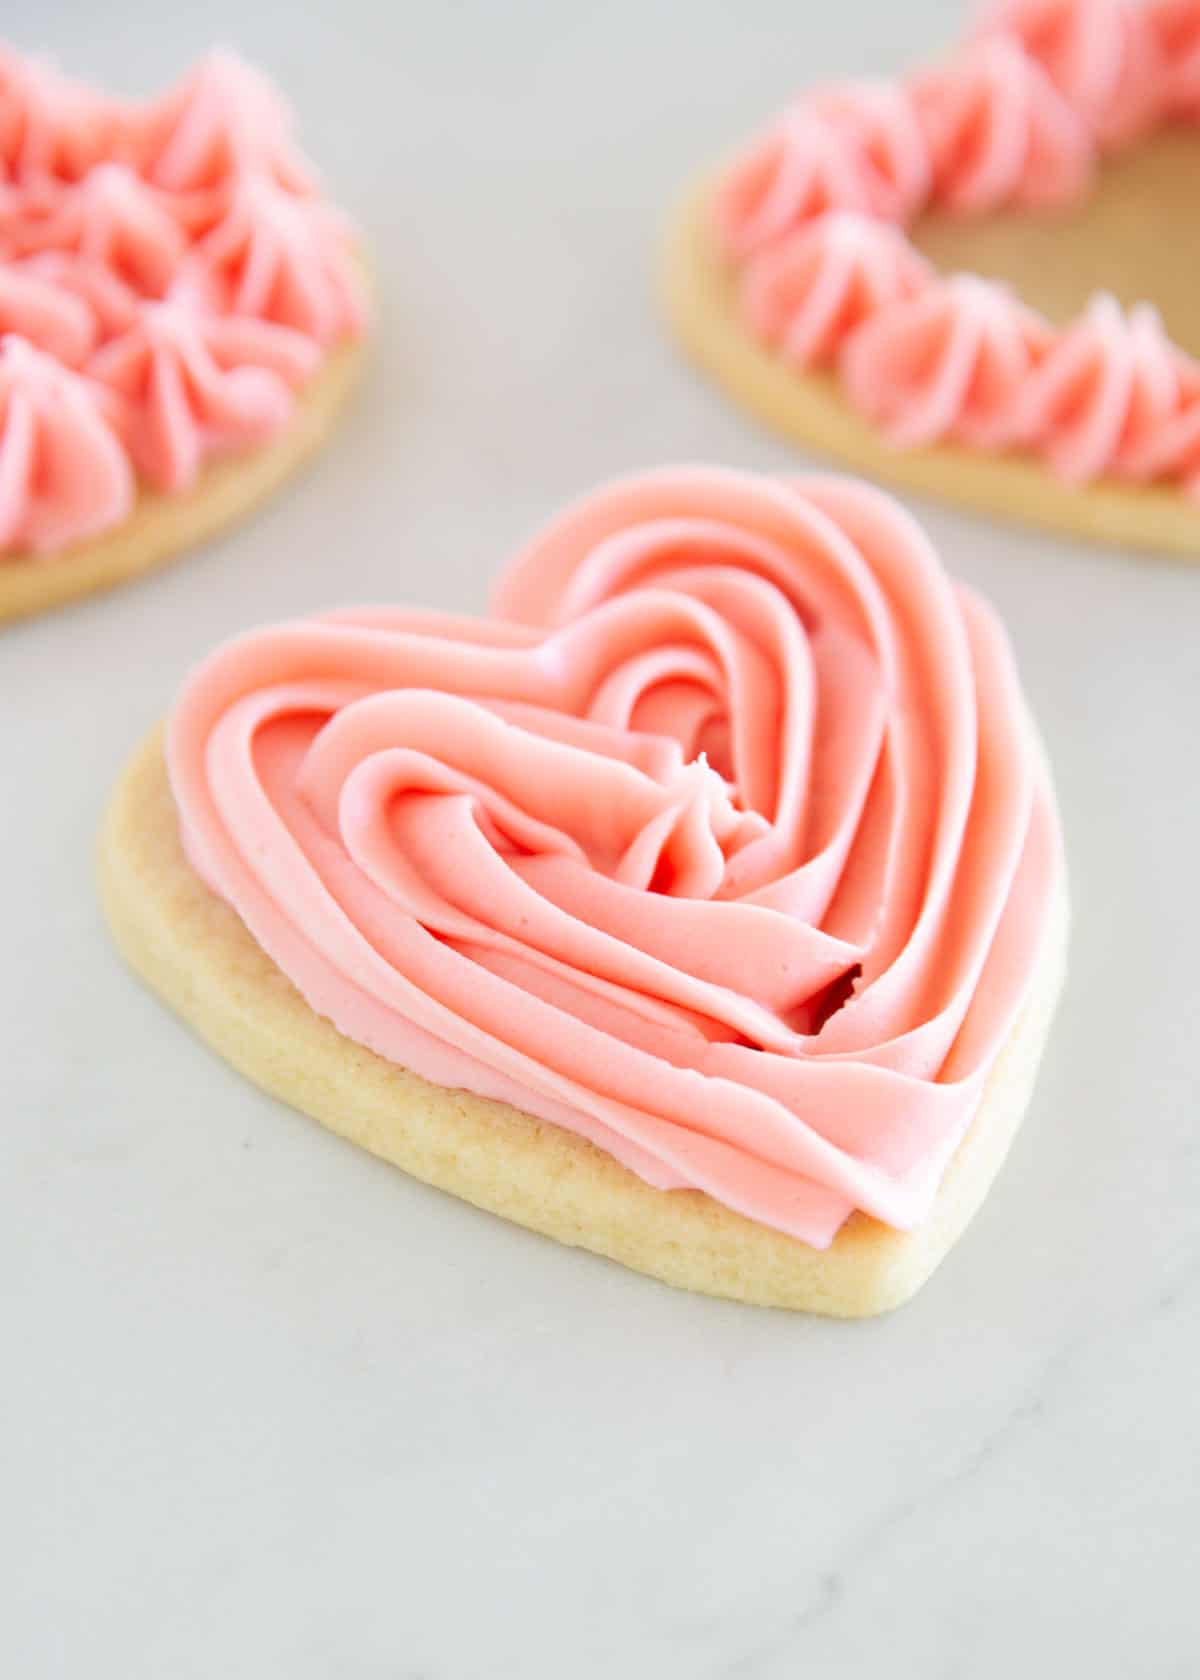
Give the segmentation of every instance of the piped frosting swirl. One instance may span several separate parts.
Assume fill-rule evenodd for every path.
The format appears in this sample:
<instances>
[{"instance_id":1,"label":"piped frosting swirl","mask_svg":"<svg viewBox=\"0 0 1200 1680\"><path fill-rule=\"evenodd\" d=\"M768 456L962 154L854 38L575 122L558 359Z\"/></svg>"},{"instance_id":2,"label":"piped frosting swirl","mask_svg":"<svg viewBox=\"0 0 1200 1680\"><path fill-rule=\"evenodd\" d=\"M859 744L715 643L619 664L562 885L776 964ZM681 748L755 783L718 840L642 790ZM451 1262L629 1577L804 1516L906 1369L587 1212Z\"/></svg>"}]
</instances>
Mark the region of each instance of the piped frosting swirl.
<instances>
[{"instance_id":1,"label":"piped frosting swirl","mask_svg":"<svg viewBox=\"0 0 1200 1680\"><path fill-rule=\"evenodd\" d=\"M115 481L84 470L114 447L125 455L125 472L161 490L183 490L212 455L261 446L290 422L298 392L333 348L364 331L366 310L349 224L318 193L315 177L294 144L290 112L267 79L229 53L211 53L165 96L140 104L108 99L41 62L3 51L0 55L0 333L12 335L83 376L66 382L51 426L48 373L39 358L14 353L21 381L41 394L39 437L76 438L80 469L41 475L35 513L18 514L21 447L6 447L12 477L0 553L48 552L126 518L130 498L112 493ZM80 486L103 481L109 490L80 500ZM55 495L62 499L60 520L46 505Z\"/></svg>"},{"instance_id":2,"label":"piped frosting swirl","mask_svg":"<svg viewBox=\"0 0 1200 1680\"><path fill-rule=\"evenodd\" d=\"M168 761L188 857L315 1009L350 1038L436 1082L499 1098L587 1137L660 1189L692 1187L809 1243L824 1246L856 1207L900 1228L923 1219L1028 989L1062 866L1053 806L1004 637L989 609L950 581L910 517L868 486L826 479L787 483L722 470L684 469L616 484L567 511L509 569L483 622L389 608L347 612L258 631L221 648L189 679L171 717Z\"/></svg>"},{"instance_id":3,"label":"piped frosting swirl","mask_svg":"<svg viewBox=\"0 0 1200 1680\"><path fill-rule=\"evenodd\" d=\"M1155 313L1097 297L1080 318L1057 330L1003 287L968 276L936 276L909 243L904 228L930 205L968 215L1002 208L1072 204L1087 194L1099 156L1167 120L1200 118L1200 4L1193 0L1000 0L958 54L900 84L842 84L801 98L724 173L713 202L716 233L736 273L739 308L750 332L799 369L832 367L849 402L883 429L898 448L953 441L975 449L1034 451L1065 481L1084 483L1105 476L1198 488L1194 445L1195 364L1168 340Z\"/></svg>"},{"instance_id":4,"label":"piped frosting swirl","mask_svg":"<svg viewBox=\"0 0 1200 1680\"><path fill-rule=\"evenodd\" d=\"M21 338L9 334L0 341L0 550L9 547L44 553L99 533L126 516L133 501L133 479L128 460L91 384Z\"/></svg>"}]
</instances>

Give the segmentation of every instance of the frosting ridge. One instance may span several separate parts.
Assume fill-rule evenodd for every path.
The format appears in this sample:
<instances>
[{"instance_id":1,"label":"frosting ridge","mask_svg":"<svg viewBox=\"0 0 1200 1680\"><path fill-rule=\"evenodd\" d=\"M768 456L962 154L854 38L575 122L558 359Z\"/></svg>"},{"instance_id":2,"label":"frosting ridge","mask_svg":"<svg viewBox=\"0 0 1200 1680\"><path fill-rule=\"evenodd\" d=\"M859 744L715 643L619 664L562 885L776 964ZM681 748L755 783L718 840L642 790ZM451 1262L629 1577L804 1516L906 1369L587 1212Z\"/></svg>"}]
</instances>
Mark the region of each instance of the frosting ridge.
<instances>
[{"instance_id":1,"label":"frosting ridge","mask_svg":"<svg viewBox=\"0 0 1200 1680\"><path fill-rule=\"evenodd\" d=\"M1123 144L1147 131L1159 117L1164 59L1159 36L1146 9L1127 0L1000 0L984 20L983 33L1008 35L1043 68L1066 101L1101 142L1108 145Z\"/></svg>"},{"instance_id":2,"label":"frosting ridge","mask_svg":"<svg viewBox=\"0 0 1200 1680\"><path fill-rule=\"evenodd\" d=\"M1005 287L973 276L957 275L881 309L846 341L840 365L847 394L859 409L883 427L897 447L914 447L949 438L982 447L1005 448L1019 437L1018 409L1033 373L1051 341L1051 333Z\"/></svg>"},{"instance_id":3,"label":"frosting ridge","mask_svg":"<svg viewBox=\"0 0 1200 1680\"><path fill-rule=\"evenodd\" d=\"M46 351L65 366L76 367L85 360L95 343L97 328L93 312L84 299L74 296L33 271L12 266L0 265L0 337L11 332Z\"/></svg>"},{"instance_id":4,"label":"frosting ridge","mask_svg":"<svg viewBox=\"0 0 1200 1680\"><path fill-rule=\"evenodd\" d=\"M1007 205L1041 206L1073 202L1086 190L1092 172L1093 148L1086 128L1041 67L1010 40L984 38L944 66L915 78L912 97L929 147L935 198L962 213L980 213Z\"/></svg>"},{"instance_id":5,"label":"frosting ridge","mask_svg":"<svg viewBox=\"0 0 1200 1680\"><path fill-rule=\"evenodd\" d=\"M932 270L895 228L849 211L829 211L758 254L746 267L742 284L742 306L753 329L767 342L778 345L783 356L801 366L822 365L832 361L840 344L859 325L891 303L914 295L932 283Z\"/></svg>"},{"instance_id":6,"label":"frosting ridge","mask_svg":"<svg viewBox=\"0 0 1200 1680\"><path fill-rule=\"evenodd\" d=\"M90 364L91 375L117 396L118 429L139 472L158 489L181 490L193 483L208 456L268 440L288 422L294 407L291 383L300 384L312 368L305 360L307 342L281 330L282 342L267 323L197 315L171 302L144 307L131 330L99 351Z\"/></svg>"},{"instance_id":7,"label":"frosting ridge","mask_svg":"<svg viewBox=\"0 0 1200 1680\"><path fill-rule=\"evenodd\" d=\"M902 449L952 440L977 449L1035 451L1059 478L1077 484L1107 475L1139 482L1174 480L1188 493L1200 492L1194 448L1195 364L1167 339L1155 311L1145 306L1126 315L1109 297L1096 296L1078 318L1057 329L1001 287L971 276L936 276L908 240L906 226L927 204L965 215L1076 203L1087 193L1099 158L1168 120L1200 118L1200 2L1186 0L995 0L969 39L944 62L894 85L859 82L817 89L795 103L725 170L711 202L716 234L733 270L738 310L751 334L797 368L833 367L846 399Z\"/></svg>"},{"instance_id":8,"label":"frosting ridge","mask_svg":"<svg viewBox=\"0 0 1200 1680\"><path fill-rule=\"evenodd\" d=\"M290 422L299 392L331 349L365 331L366 304L349 225L318 193L315 177L295 145L289 108L266 79L231 53L210 53L166 96L141 103L107 98L40 61L0 50L0 334L13 333L86 377L71 399L59 401L51 427L46 371L21 373L40 395L41 429L62 455L67 436L79 440L79 463L91 461L96 473L58 470L40 480L35 514L14 488L0 538L0 558L28 547L43 551L96 529L78 495L83 483L94 482L92 514L124 504L96 465L113 445L126 452L126 480L136 473L159 490L183 490L213 453L261 446ZM17 444L7 450L14 485L24 481ZM61 497L61 521L52 518L45 499Z\"/></svg>"},{"instance_id":9,"label":"frosting ridge","mask_svg":"<svg viewBox=\"0 0 1200 1680\"><path fill-rule=\"evenodd\" d=\"M132 505L133 485L128 461L89 384L17 335L8 334L0 342L0 548L13 544L40 554L102 532L124 518Z\"/></svg>"}]
</instances>

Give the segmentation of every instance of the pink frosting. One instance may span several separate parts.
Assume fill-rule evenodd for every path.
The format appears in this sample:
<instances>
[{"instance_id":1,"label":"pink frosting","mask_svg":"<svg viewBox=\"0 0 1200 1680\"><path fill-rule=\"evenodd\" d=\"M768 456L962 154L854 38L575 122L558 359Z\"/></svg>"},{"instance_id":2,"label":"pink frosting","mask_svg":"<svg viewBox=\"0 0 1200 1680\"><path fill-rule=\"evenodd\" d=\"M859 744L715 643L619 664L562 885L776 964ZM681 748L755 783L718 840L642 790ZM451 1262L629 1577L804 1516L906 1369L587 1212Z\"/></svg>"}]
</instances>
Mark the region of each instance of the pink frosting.
<instances>
[{"instance_id":1,"label":"pink frosting","mask_svg":"<svg viewBox=\"0 0 1200 1680\"><path fill-rule=\"evenodd\" d=\"M176 89L131 117L131 147L146 178L159 187L182 193L211 192L234 184L246 172L268 173L290 192L309 193L316 189L312 170L295 146L290 109L267 79L233 54L215 50L202 59Z\"/></svg>"},{"instance_id":2,"label":"pink frosting","mask_svg":"<svg viewBox=\"0 0 1200 1680\"><path fill-rule=\"evenodd\" d=\"M67 367L77 367L85 360L95 345L98 330L95 316L85 300L67 291L36 271L12 265L0 265L0 335L13 334L28 340Z\"/></svg>"},{"instance_id":3,"label":"pink frosting","mask_svg":"<svg viewBox=\"0 0 1200 1680\"><path fill-rule=\"evenodd\" d=\"M259 317L299 331L319 345L331 345L363 331L366 315L362 284L352 257L348 226L333 208L317 200L295 198L263 175L250 175L238 182L225 217L193 247L178 276L177 292L195 297L217 312Z\"/></svg>"},{"instance_id":4,"label":"pink frosting","mask_svg":"<svg viewBox=\"0 0 1200 1680\"><path fill-rule=\"evenodd\" d=\"M1003 38L983 40L946 65L914 79L912 94L929 147L936 199L947 207L969 215L1011 205L1043 206L1073 202L1088 188L1094 151L1087 129L1041 67L1012 42Z\"/></svg>"},{"instance_id":5,"label":"pink frosting","mask_svg":"<svg viewBox=\"0 0 1200 1680\"><path fill-rule=\"evenodd\" d=\"M2 265L6 276L22 274L49 282L62 298L79 300L86 308L95 325L97 340L103 342L127 330L137 319L141 301L136 291L105 265L77 252L43 250L20 261Z\"/></svg>"},{"instance_id":6,"label":"pink frosting","mask_svg":"<svg viewBox=\"0 0 1200 1680\"><path fill-rule=\"evenodd\" d=\"M754 332L799 367L830 363L847 335L886 306L914 296L932 283L933 271L896 228L851 211L829 211L758 253L745 268L742 289L742 309Z\"/></svg>"},{"instance_id":7,"label":"pink frosting","mask_svg":"<svg viewBox=\"0 0 1200 1680\"><path fill-rule=\"evenodd\" d=\"M349 225L317 192L314 176L295 146L288 108L264 77L229 54L211 53L169 94L143 105L107 99L39 61L0 52L0 333L12 333L88 376L87 395L107 442L126 453L126 477L135 470L157 489L185 489L213 453L262 446L290 422L297 392L332 347L363 332L366 314ZM40 485L36 518L10 516L3 521L0 555L81 535L80 515L124 518L129 506L117 496L80 497L88 476L57 471ZM60 521L46 514L50 488L62 501Z\"/></svg>"},{"instance_id":8,"label":"pink frosting","mask_svg":"<svg viewBox=\"0 0 1200 1680\"><path fill-rule=\"evenodd\" d=\"M1019 401L1052 334L1001 285L970 276L958 276L882 309L845 343L841 366L845 389L853 404L884 429L897 447L914 447L949 439L984 448L1004 448L1017 438Z\"/></svg>"},{"instance_id":9,"label":"pink frosting","mask_svg":"<svg viewBox=\"0 0 1200 1680\"><path fill-rule=\"evenodd\" d=\"M868 487L830 478L788 483L722 470L677 469L618 484L576 505L544 532L499 582L493 617L482 622L382 607L299 621L241 637L212 655L188 681L170 720L168 764L189 858L313 1007L350 1038L436 1082L500 1098L589 1138L658 1188L691 1187L810 1244L825 1246L855 1207L901 1228L923 1219L1027 991L1061 864L1055 816L1004 636L987 606L949 581L918 528L896 504Z\"/></svg>"},{"instance_id":10,"label":"pink frosting","mask_svg":"<svg viewBox=\"0 0 1200 1680\"><path fill-rule=\"evenodd\" d=\"M135 295L160 298L170 285L188 243L182 230L151 188L125 164L106 162L95 165L78 183L61 191L48 208L28 213L8 228L7 249L14 258L46 251L78 256L90 268L113 276Z\"/></svg>"},{"instance_id":11,"label":"pink frosting","mask_svg":"<svg viewBox=\"0 0 1200 1680\"><path fill-rule=\"evenodd\" d=\"M827 89L797 104L766 132L732 168L718 193L716 211L721 237L730 253L742 259L827 210L844 209L896 220L918 208L929 190L929 164L916 117L903 89L865 82Z\"/></svg>"},{"instance_id":12,"label":"pink frosting","mask_svg":"<svg viewBox=\"0 0 1200 1680\"><path fill-rule=\"evenodd\" d=\"M1017 429L1020 437L1038 447L1058 474L1069 482L1087 482L1107 472L1138 478L1152 477L1159 434L1175 418L1184 395L1183 360L1172 348L1155 310L1144 304L1127 315L1112 297L1101 294L1092 302L1083 318L1055 341L1022 393Z\"/></svg>"},{"instance_id":13,"label":"pink frosting","mask_svg":"<svg viewBox=\"0 0 1200 1680\"><path fill-rule=\"evenodd\" d=\"M1121 0L1000 0L985 19L984 32L1011 36L1030 58L1042 66L1067 102L1102 144L1122 144L1149 130L1160 119L1164 57L1161 40L1144 7Z\"/></svg>"},{"instance_id":14,"label":"pink frosting","mask_svg":"<svg viewBox=\"0 0 1200 1680\"><path fill-rule=\"evenodd\" d=\"M937 277L912 248L904 227L928 201L965 214L1077 202L1088 191L1098 151L1129 142L1171 116L1200 117L1200 0L1000 0L968 43L948 61L891 90L873 83L818 90L796 105L730 167L714 199L718 237L739 272L739 306L750 332L799 369L834 364L848 400L904 448L950 439L985 451L1024 447L1069 483L1108 475L1140 481L1174 480L1198 494L1195 364L1169 343L1153 310L1123 311L1102 296L1076 321L1057 331L1004 288L967 276Z\"/></svg>"},{"instance_id":15,"label":"pink frosting","mask_svg":"<svg viewBox=\"0 0 1200 1680\"><path fill-rule=\"evenodd\" d=\"M133 486L129 463L89 384L19 337L9 335L0 340L0 549L11 546L42 553L97 534L126 516L132 504Z\"/></svg>"},{"instance_id":16,"label":"pink frosting","mask_svg":"<svg viewBox=\"0 0 1200 1680\"><path fill-rule=\"evenodd\" d=\"M1160 61L1160 100L1164 115L1195 120L1200 114L1200 0L1148 0L1146 14L1157 45Z\"/></svg>"},{"instance_id":17,"label":"pink frosting","mask_svg":"<svg viewBox=\"0 0 1200 1680\"><path fill-rule=\"evenodd\" d=\"M309 339L291 330L249 318L207 316L173 303L144 306L134 327L98 352L90 364L90 374L120 398L118 427L139 473L158 489L178 491L191 486L208 457L268 441L287 424L294 408L293 389L310 377L317 352Z\"/></svg>"},{"instance_id":18,"label":"pink frosting","mask_svg":"<svg viewBox=\"0 0 1200 1680\"><path fill-rule=\"evenodd\" d=\"M53 64L39 58L24 58L9 49L0 48L0 173L9 181L35 186L48 180L69 181L80 178L102 155L111 142L116 120L114 112L91 89L62 75Z\"/></svg>"}]
</instances>

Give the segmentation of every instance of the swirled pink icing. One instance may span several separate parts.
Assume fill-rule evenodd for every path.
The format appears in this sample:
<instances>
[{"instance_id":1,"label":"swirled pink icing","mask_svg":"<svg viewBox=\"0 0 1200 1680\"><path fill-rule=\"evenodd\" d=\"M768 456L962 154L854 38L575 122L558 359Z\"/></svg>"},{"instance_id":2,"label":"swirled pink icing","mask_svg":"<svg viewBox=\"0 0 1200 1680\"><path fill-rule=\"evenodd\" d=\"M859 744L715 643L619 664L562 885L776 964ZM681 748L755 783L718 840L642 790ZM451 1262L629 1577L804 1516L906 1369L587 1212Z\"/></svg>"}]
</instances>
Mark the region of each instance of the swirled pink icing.
<instances>
[{"instance_id":1,"label":"swirled pink icing","mask_svg":"<svg viewBox=\"0 0 1200 1680\"><path fill-rule=\"evenodd\" d=\"M319 345L331 345L364 330L366 312L361 281L353 260L347 222L331 207L314 199L300 199L280 188L264 175L248 175L234 188L227 213L192 249L177 276L177 293L195 296L218 313L248 315L295 329Z\"/></svg>"},{"instance_id":2,"label":"swirled pink icing","mask_svg":"<svg viewBox=\"0 0 1200 1680\"><path fill-rule=\"evenodd\" d=\"M852 211L829 211L757 254L744 269L741 306L752 329L766 342L778 346L783 357L801 367L826 364L853 330L891 303L914 296L932 284L933 271L897 229Z\"/></svg>"},{"instance_id":3,"label":"swirled pink icing","mask_svg":"<svg viewBox=\"0 0 1200 1680\"><path fill-rule=\"evenodd\" d=\"M151 188L125 164L106 162L94 166L78 183L63 189L45 211L26 215L9 229L6 245L14 258L49 251L78 256L89 267L114 276L137 296L161 297L168 288L188 245L181 228Z\"/></svg>"},{"instance_id":4,"label":"swirled pink icing","mask_svg":"<svg viewBox=\"0 0 1200 1680\"><path fill-rule=\"evenodd\" d=\"M212 454L261 446L289 423L298 391L333 347L363 331L366 311L348 224L317 192L315 177L294 144L289 109L264 77L228 53L211 53L167 96L141 104L108 99L39 61L0 51L0 333L12 333L87 376L83 390L127 464L157 489L184 489ZM0 555L35 545L44 552L60 527L64 544L80 534L78 489L87 476L47 475L39 493L37 519L5 518ZM94 496L88 518L125 518L129 505L118 496ZM44 509L51 488L64 502L59 525Z\"/></svg>"},{"instance_id":5,"label":"swirled pink icing","mask_svg":"<svg viewBox=\"0 0 1200 1680\"><path fill-rule=\"evenodd\" d=\"M895 220L919 207L929 188L929 162L914 112L903 89L869 82L841 85L822 90L793 106L741 157L722 182L715 208L721 238L730 253L742 259L828 210L849 210Z\"/></svg>"},{"instance_id":6,"label":"swirled pink icing","mask_svg":"<svg viewBox=\"0 0 1200 1680\"><path fill-rule=\"evenodd\" d=\"M914 447L948 439L980 447L1005 448L1018 438L1018 406L1053 335L1034 313L1023 309L1003 286L976 277L961 275L882 308L844 343L841 367L845 390L853 404L882 427L897 447Z\"/></svg>"},{"instance_id":7,"label":"swirled pink icing","mask_svg":"<svg viewBox=\"0 0 1200 1680\"><path fill-rule=\"evenodd\" d=\"M1092 172L1093 148L1087 129L1039 64L1008 39L983 39L946 64L913 80L912 97L929 147L935 196L942 205L968 215L1009 205L1043 206L1073 202L1086 190Z\"/></svg>"},{"instance_id":8,"label":"swirled pink icing","mask_svg":"<svg viewBox=\"0 0 1200 1680\"><path fill-rule=\"evenodd\" d=\"M16 265L0 265L0 335L11 334L26 339L68 367L78 367L96 345L97 325L93 312L85 300L56 285L48 278Z\"/></svg>"},{"instance_id":9,"label":"swirled pink icing","mask_svg":"<svg viewBox=\"0 0 1200 1680\"><path fill-rule=\"evenodd\" d=\"M347 1036L439 1083L502 1099L590 1139L656 1187L696 1187L750 1217L823 1247L855 1207L901 1228L923 1219L1027 991L1062 865L1055 814L1004 636L988 607L950 581L910 516L872 488L832 478L791 482L694 467L618 483L566 511L507 571L482 622L383 607L278 625L223 646L190 677L170 717L168 763L188 857L315 1009Z\"/></svg>"},{"instance_id":10,"label":"swirled pink icing","mask_svg":"<svg viewBox=\"0 0 1200 1680\"><path fill-rule=\"evenodd\" d=\"M1194 119L1200 116L1200 0L1147 0L1146 15L1157 46L1160 66L1160 101L1163 114L1172 118Z\"/></svg>"},{"instance_id":11,"label":"swirled pink icing","mask_svg":"<svg viewBox=\"0 0 1200 1680\"><path fill-rule=\"evenodd\" d=\"M1125 311L1101 296L1076 320L1057 330L1004 288L967 276L936 277L911 246L905 226L927 203L967 215L1008 207L1070 204L1086 195L1100 151L1128 143L1169 118L1200 118L1200 0L1000 0L957 54L888 91L873 83L817 90L797 103L726 171L713 201L717 235L738 276L738 306L749 332L798 368L835 366L845 397L902 448L951 439L978 449L1035 451L1064 481L1082 483L1105 475L1145 482L1172 480L1200 492L1193 438L1196 365L1169 343L1153 310Z\"/></svg>"},{"instance_id":12,"label":"swirled pink icing","mask_svg":"<svg viewBox=\"0 0 1200 1680\"><path fill-rule=\"evenodd\" d=\"M1154 458L1155 438L1177 413L1183 393L1182 360L1169 343L1156 311L1144 304L1127 315L1112 297L1103 294L1094 299L1083 318L1055 341L1022 392L1017 422L1018 436L1040 448L1056 471L1067 481L1086 482L1109 470L1137 478L1151 475L1138 467Z\"/></svg>"},{"instance_id":13,"label":"swirled pink icing","mask_svg":"<svg viewBox=\"0 0 1200 1680\"><path fill-rule=\"evenodd\" d=\"M144 306L131 330L101 349L90 362L91 375L120 398L118 427L138 472L157 489L181 490L191 486L208 457L267 441L286 425L294 409L293 388L305 383L317 354L312 342L299 333L251 318L207 316L171 302Z\"/></svg>"},{"instance_id":14,"label":"swirled pink icing","mask_svg":"<svg viewBox=\"0 0 1200 1680\"><path fill-rule=\"evenodd\" d=\"M131 115L129 145L148 181L178 194L211 191L233 185L246 173L266 173L291 193L315 192L315 176L294 143L291 112L269 80L229 51L213 51L204 57L175 90Z\"/></svg>"},{"instance_id":15,"label":"swirled pink icing","mask_svg":"<svg viewBox=\"0 0 1200 1680\"><path fill-rule=\"evenodd\" d=\"M1160 117L1164 58L1160 39L1145 8L1122 0L1002 0L989 11L983 26L984 34L1013 37L1025 54L1042 66L1071 108L1103 144L1122 144L1151 128Z\"/></svg>"},{"instance_id":16,"label":"swirled pink icing","mask_svg":"<svg viewBox=\"0 0 1200 1680\"><path fill-rule=\"evenodd\" d=\"M6 180L29 184L80 179L112 143L117 118L113 110L100 96L83 84L65 77L54 65L42 59L24 57L9 49L0 47L0 170Z\"/></svg>"},{"instance_id":17,"label":"swirled pink icing","mask_svg":"<svg viewBox=\"0 0 1200 1680\"><path fill-rule=\"evenodd\" d=\"M128 329L135 322L142 301L136 291L108 267L76 252L44 250L18 261L0 264L8 276L25 275L48 282L63 299L77 299L86 307L95 325L98 344L102 343Z\"/></svg>"},{"instance_id":18,"label":"swirled pink icing","mask_svg":"<svg viewBox=\"0 0 1200 1680\"><path fill-rule=\"evenodd\" d=\"M11 546L44 553L96 534L125 517L133 502L133 483L129 463L90 385L20 337L9 335L0 340L0 549Z\"/></svg>"}]
</instances>

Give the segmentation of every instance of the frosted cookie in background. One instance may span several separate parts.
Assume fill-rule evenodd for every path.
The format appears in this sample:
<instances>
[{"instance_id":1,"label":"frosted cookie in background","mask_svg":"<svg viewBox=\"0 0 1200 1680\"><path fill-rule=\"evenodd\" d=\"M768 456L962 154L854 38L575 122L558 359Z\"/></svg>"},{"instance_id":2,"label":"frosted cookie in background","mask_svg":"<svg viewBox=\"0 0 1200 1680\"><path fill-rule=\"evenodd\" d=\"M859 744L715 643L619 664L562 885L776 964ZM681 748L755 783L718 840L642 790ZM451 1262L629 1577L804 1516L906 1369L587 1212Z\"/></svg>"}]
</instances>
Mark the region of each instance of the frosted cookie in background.
<instances>
[{"instance_id":1,"label":"frosted cookie in background","mask_svg":"<svg viewBox=\"0 0 1200 1680\"><path fill-rule=\"evenodd\" d=\"M211 53L166 95L141 103L111 99L41 61L0 52L0 620L32 614L146 571L248 513L325 441L359 372L367 314L361 249L346 219L325 198L294 140L288 107L263 76L228 53Z\"/></svg>"},{"instance_id":2,"label":"frosted cookie in background","mask_svg":"<svg viewBox=\"0 0 1200 1680\"><path fill-rule=\"evenodd\" d=\"M1194 186L1200 164L1200 0L1003 0L945 62L896 82L851 80L804 94L732 160L699 183L673 217L664 254L663 291L668 320L689 354L742 404L805 447L824 451L879 479L993 514L1088 538L1190 556L1200 556L1200 318L1194 277L1200 257Z\"/></svg>"}]
</instances>

